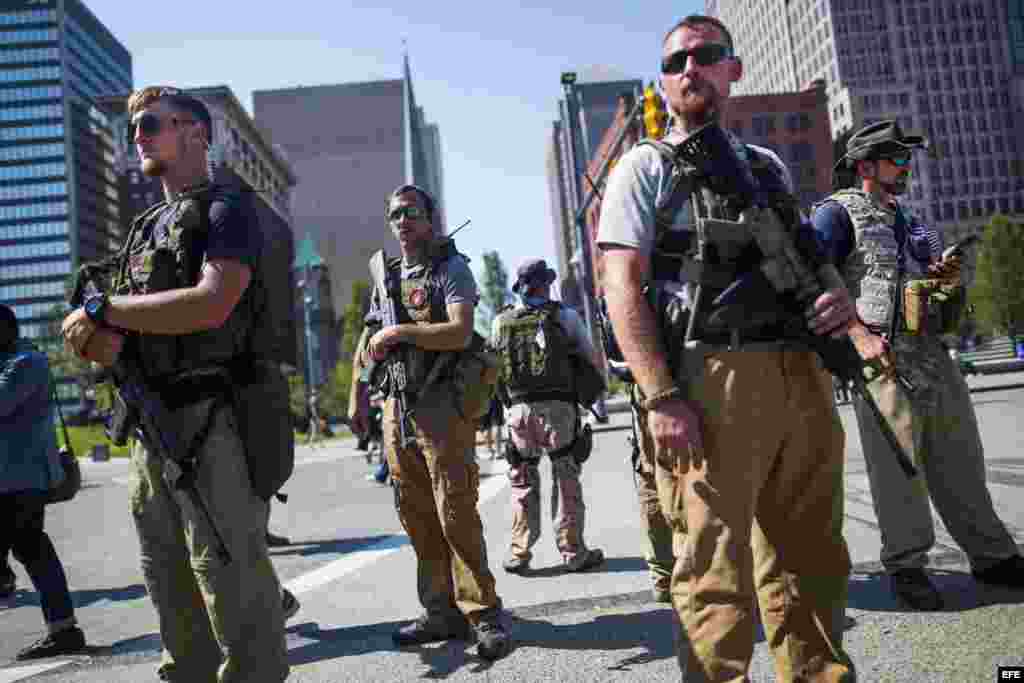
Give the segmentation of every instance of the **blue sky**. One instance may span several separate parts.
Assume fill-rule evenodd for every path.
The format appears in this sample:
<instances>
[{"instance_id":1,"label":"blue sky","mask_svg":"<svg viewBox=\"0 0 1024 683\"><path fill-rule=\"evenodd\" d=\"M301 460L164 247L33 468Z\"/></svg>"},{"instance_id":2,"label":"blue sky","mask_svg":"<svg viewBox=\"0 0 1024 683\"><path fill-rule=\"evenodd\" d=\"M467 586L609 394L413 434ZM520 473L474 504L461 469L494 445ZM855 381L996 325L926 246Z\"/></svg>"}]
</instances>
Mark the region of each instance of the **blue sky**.
<instances>
[{"instance_id":1,"label":"blue sky","mask_svg":"<svg viewBox=\"0 0 1024 683\"><path fill-rule=\"evenodd\" d=\"M497 249L511 273L523 259L539 256L555 261L544 161L546 137L557 112L560 72L602 64L645 82L656 78L662 34L677 20L704 7L702 0L673 3L601 3L590 0L560 0L556 3L491 1L472 3L450 1L398 3L388 8L365 2L241 2L237 0L183 0L153 5L112 0L85 0L88 6L133 54L135 86L159 83L189 87L227 84L250 112L252 90L398 78L401 74L403 38L407 43L417 100L441 130L446 202L451 228L470 218L474 222L457 236L458 247L473 259L474 272L480 273L482 251Z\"/></svg>"}]
</instances>

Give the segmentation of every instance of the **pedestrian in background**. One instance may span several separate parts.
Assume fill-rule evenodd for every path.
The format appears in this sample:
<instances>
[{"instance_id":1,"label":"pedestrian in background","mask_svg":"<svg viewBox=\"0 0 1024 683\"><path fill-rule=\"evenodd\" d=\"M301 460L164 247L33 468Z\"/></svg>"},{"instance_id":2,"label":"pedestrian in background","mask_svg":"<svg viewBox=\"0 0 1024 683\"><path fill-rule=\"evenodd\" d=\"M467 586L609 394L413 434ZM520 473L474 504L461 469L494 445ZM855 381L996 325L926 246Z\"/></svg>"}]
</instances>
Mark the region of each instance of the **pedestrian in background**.
<instances>
[{"instance_id":1,"label":"pedestrian in background","mask_svg":"<svg viewBox=\"0 0 1024 683\"><path fill-rule=\"evenodd\" d=\"M81 652L85 646L84 634L77 624L64 568L44 527L45 507L49 490L60 484L64 476L58 455L54 425L54 407L51 400L52 379L47 357L28 341L20 339L17 317L11 308L0 304L0 521L0 556L9 575L4 587L13 593L14 576L6 562L9 552L23 564L39 596L48 634L17 653L17 659L26 660Z\"/></svg>"}]
</instances>

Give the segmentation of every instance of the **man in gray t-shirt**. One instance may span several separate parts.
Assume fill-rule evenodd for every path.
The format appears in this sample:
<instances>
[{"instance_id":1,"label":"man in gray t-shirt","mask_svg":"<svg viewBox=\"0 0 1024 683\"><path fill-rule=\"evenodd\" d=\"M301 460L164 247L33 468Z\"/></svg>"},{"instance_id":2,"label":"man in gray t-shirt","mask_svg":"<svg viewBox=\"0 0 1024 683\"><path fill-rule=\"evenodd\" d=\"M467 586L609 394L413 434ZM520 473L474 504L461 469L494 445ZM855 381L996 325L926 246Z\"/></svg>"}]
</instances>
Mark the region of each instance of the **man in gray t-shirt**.
<instances>
[{"instance_id":1,"label":"man in gray t-shirt","mask_svg":"<svg viewBox=\"0 0 1024 683\"><path fill-rule=\"evenodd\" d=\"M742 329L712 330L704 315L729 284L761 272L748 228L718 223L708 227L708 260L695 260L685 235L695 220L685 202L671 217L657 209L666 196L672 163L647 144L628 151L615 166L603 197L597 243L603 254L602 283L617 341L638 385L640 426L653 453L659 504L673 532L675 564L670 587L672 601L686 637L680 638L679 662L686 680L729 681L746 678L753 647L755 593L780 680L840 681L852 678L852 667L841 651L842 619L850 562L841 532L843 433L831 398L831 382L814 353L779 340L788 314L778 303L726 320ZM661 81L675 131L669 143L700 133L699 141L722 141L721 121L732 83L742 76L743 64L734 54L729 30L716 18L695 15L685 18L670 30L663 41ZM665 347L663 331L643 289L650 284L666 295L658 300L687 305L680 317L684 323L695 304L699 309L693 331L697 345ZM816 334L844 335L854 314L848 293L839 287L816 298L806 312L808 328ZM723 221L740 222L731 197L715 194L706 179L684 174L680 183L685 201L694 193ZM777 157L746 148L729 138L742 164L749 156L758 179L784 179ZM765 230L778 230L768 211L747 207L741 216ZM772 285L758 294L771 302Z\"/></svg>"},{"instance_id":2,"label":"man in gray t-shirt","mask_svg":"<svg viewBox=\"0 0 1024 683\"><path fill-rule=\"evenodd\" d=\"M406 389L404 393L406 416L399 415L399 398L393 386L383 408L383 444L393 485L397 510L417 557L419 599L426 613L392 634L395 645L413 645L469 636L469 627L475 629L479 656L492 661L508 653L510 639L502 624L494 576L489 569L481 519L477 507L480 470L476 461L476 423L465 407L446 370L438 377L433 368L459 364L472 339L477 287L465 259L450 240L438 240L433 227L434 199L422 188L403 185L388 197L387 218L401 249L401 260L388 262L387 267L399 276L398 324L366 329L358 345L355 366L361 369L371 361L384 362L399 354L405 365ZM369 387L355 370L349 416L354 429L362 434L368 430ZM377 290L370 302L378 314L385 293ZM453 362L445 355L458 354Z\"/></svg>"}]
</instances>

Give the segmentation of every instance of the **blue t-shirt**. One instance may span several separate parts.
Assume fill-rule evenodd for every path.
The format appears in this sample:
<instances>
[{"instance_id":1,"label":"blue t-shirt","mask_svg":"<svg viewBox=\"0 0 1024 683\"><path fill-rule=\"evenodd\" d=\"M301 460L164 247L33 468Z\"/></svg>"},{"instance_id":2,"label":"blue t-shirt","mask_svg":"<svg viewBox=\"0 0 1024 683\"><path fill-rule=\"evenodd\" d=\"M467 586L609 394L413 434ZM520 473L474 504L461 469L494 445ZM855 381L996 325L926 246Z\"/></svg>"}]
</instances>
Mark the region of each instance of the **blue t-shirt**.
<instances>
[{"instance_id":1,"label":"blue t-shirt","mask_svg":"<svg viewBox=\"0 0 1024 683\"><path fill-rule=\"evenodd\" d=\"M837 201L828 201L815 210L812 217L814 229L828 259L838 267L842 268L855 246L855 237L853 223L846 209ZM902 211L897 207L894 228L896 242L902 246L906 240L907 221Z\"/></svg>"}]
</instances>

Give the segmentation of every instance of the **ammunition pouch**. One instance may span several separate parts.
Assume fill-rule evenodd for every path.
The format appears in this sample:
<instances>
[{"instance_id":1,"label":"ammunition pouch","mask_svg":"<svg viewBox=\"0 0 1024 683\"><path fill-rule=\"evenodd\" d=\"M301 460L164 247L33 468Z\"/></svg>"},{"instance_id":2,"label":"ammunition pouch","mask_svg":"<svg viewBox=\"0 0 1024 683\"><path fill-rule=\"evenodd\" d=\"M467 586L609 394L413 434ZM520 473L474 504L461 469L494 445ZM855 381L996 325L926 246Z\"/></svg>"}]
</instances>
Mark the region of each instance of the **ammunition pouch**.
<instances>
[{"instance_id":1,"label":"ammunition pouch","mask_svg":"<svg viewBox=\"0 0 1024 683\"><path fill-rule=\"evenodd\" d=\"M925 279L908 281L903 287L903 316L905 331L912 335L920 335L924 334L937 335L952 333L956 331L966 307L966 297L965 288L956 284L946 283L937 279Z\"/></svg>"},{"instance_id":2,"label":"ammunition pouch","mask_svg":"<svg viewBox=\"0 0 1024 683\"><path fill-rule=\"evenodd\" d=\"M124 446L132 436L139 424L139 415L137 409L133 406L129 406L123 399L118 391L113 391L113 404L109 424L106 430L108 438L114 445Z\"/></svg>"},{"instance_id":3,"label":"ammunition pouch","mask_svg":"<svg viewBox=\"0 0 1024 683\"><path fill-rule=\"evenodd\" d=\"M475 332L470 348L459 353L453 368L452 376L457 407L463 419L471 421L481 420L489 411L494 397L500 369L500 356L485 348L484 338Z\"/></svg>"}]
</instances>

